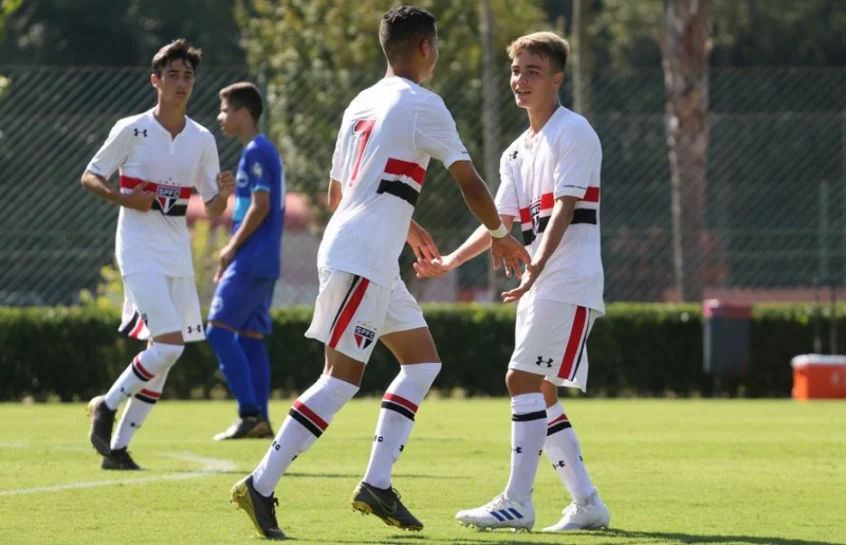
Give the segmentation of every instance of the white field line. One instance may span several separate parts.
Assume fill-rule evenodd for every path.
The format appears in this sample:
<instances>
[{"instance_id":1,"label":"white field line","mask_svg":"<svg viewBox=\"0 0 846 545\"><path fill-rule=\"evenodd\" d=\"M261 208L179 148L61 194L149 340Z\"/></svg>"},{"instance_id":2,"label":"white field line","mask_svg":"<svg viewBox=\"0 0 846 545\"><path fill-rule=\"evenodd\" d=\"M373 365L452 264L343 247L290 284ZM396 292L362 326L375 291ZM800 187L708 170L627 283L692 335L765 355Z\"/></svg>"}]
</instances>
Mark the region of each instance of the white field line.
<instances>
[{"instance_id":1,"label":"white field line","mask_svg":"<svg viewBox=\"0 0 846 545\"><path fill-rule=\"evenodd\" d=\"M181 453L161 453L157 455L179 460L193 462L201 465L200 469L195 471L143 477L69 483L61 485L9 490L0 490L0 496L15 496L51 492L79 489L85 489L109 486L143 484L155 482L184 480L204 477L218 472L233 471L236 467L235 461L200 456L186 452ZM25 443L0 443L0 449L24 449L45 448L40 446L36 447ZM66 446L57 446L55 447L47 447L47 450L79 452L91 452L89 448Z\"/></svg>"}]
</instances>

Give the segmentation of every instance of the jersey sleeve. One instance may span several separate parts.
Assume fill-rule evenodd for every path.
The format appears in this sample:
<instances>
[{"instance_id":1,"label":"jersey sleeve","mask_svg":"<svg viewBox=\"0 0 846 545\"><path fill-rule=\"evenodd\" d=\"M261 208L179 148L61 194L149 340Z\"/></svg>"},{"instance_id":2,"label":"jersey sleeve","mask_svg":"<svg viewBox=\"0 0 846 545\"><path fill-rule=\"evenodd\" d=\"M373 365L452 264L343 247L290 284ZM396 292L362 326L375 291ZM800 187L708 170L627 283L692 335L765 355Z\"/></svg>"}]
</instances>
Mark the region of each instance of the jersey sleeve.
<instances>
[{"instance_id":1,"label":"jersey sleeve","mask_svg":"<svg viewBox=\"0 0 846 545\"><path fill-rule=\"evenodd\" d=\"M130 138L130 132L127 128L127 124L119 121L111 130L106 140L87 166L87 170L92 172L107 179L111 177L115 171L127 161L131 145Z\"/></svg>"},{"instance_id":2,"label":"jersey sleeve","mask_svg":"<svg viewBox=\"0 0 846 545\"><path fill-rule=\"evenodd\" d=\"M455 162L461 160L469 160L469 155L458 134L455 122L440 96L422 103L417 115L415 133L415 140L418 148L427 154L439 160L448 168Z\"/></svg>"},{"instance_id":3,"label":"jersey sleeve","mask_svg":"<svg viewBox=\"0 0 846 545\"><path fill-rule=\"evenodd\" d=\"M330 179L343 183L342 177L343 175L343 143L344 129L347 123L343 122L339 131L336 140L335 147L333 153L330 174Z\"/></svg>"},{"instance_id":4,"label":"jersey sleeve","mask_svg":"<svg viewBox=\"0 0 846 545\"><path fill-rule=\"evenodd\" d=\"M501 156L499 174L500 172L500 184L495 199L495 204L500 215L519 217L519 204L517 196L516 186L513 178L511 166L508 162L508 150Z\"/></svg>"},{"instance_id":5,"label":"jersey sleeve","mask_svg":"<svg viewBox=\"0 0 846 545\"><path fill-rule=\"evenodd\" d=\"M558 150L558 155L553 174L554 182L554 194L555 198L567 196L583 198L590 184L592 174L597 164L601 159L601 147L598 137L591 127L586 123L574 125L571 130L562 132L564 136Z\"/></svg>"},{"instance_id":6,"label":"jersey sleeve","mask_svg":"<svg viewBox=\"0 0 846 545\"><path fill-rule=\"evenodd\" d=\"M252 149L247 151L246 156L246 163L250 192L261 191L271 191L271 185L270 172L266 155L257 149Z\"/></svg>"},{"instance_id":7,"label":"jersey sleeve","mask_svg":"<svg viewBox=\"0 0 846 545\"><path fill-rule=\"evenodd\" d=\"M206 135L204 148L194 185L200 194L203 200L207 202L214 198L218 194L216 178L220 170L218 151L214 136L209 133Z\"/></svg>"}]
</instances>

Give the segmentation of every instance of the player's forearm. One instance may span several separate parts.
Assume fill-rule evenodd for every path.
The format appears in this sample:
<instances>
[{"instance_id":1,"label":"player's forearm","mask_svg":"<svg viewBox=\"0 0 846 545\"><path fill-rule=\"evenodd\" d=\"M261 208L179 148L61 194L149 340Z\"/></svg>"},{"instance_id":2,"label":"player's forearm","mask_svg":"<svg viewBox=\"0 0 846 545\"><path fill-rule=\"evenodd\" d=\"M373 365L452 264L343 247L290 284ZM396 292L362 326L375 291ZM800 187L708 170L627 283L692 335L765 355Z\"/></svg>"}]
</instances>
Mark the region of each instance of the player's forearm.
<instances>
[{"instance_id":1,"label":"player's forearm","mask_svg":"<svg viewBox=\"0 0 846 545\"><path fill-rule=\"evenodd\" d=\"M502 224L493 198L488 189L487 185L479 178L477 183L467 186L462 186L462 194L467 205L471 211L483 224L489 230L496 230Z\"/></svg>"},{"instance_id":2,"label":"player's forearm","mask_svg":"<svg viewBox=\"0 0 846 545\"><path fill-rule=\"evenodd\" d=\"M217 219L225 212L228 198L223 198L220 194L216 194L210 201L205 202L205 209L208 216L213 219Z\"/></svg>"},{"instance_id":3,"label":"player's forearm","mask_svg":"<svg viewBox=\"0 0 846 545\"><path fill-rule=\"evenodd\" d=\"M491 243L491 236L488 230L485 226L480 226L469 236L467 240L456 249L452 254L458 266L462 265L487 251ZM509 216L499 216L507 230L510 231L513 221L513 217Z\"/></svg>"},{"instance_id":4,"label":"player's forearm","mask_svg":"<svg viewBox=\"0 0 846 545\"><path fill-rule=\"evenodd\" d=\"M269 212L269 208L261 208L251 204L241 224L229 243L230 246L236 249L240 248L259 227L263 221L267 216Z\"/></svg>"},{"instance_id":5,"label":"player's forearm","mask_svg":"<svg viewBox=\"0 0 846 545\"><path fill-rule=\"evenodd\" d=\"M80 182L84 189L102 199L118 205L122 204L122 195L120 190L110 185L105 178L87 170L82 176Z\"/></svg>"},{"instance_id":6,"label":"player's forearm","mask_svg":"<svg viewBox=\"0 0 846 545\"><path fill-rule=\"evenodd\" d=\"M342 197L342 190L340 182L330 179L330 182L328 192L328 207L330 211L334 212L339 205Z\"/></svg>"},{"instance_id":7,"label":"player's forearm","mask_svg":"<svg viewBox=\"0 0 846 545\"><path fill-rule=\"evenodd\" d=\"M572 221L574 213L575 202L571 200L563 200L556 200L550 220L543 234L538 250L533 259L533 264L543 268L560 244L567 229Z\"/></svg>"}]
</instances>

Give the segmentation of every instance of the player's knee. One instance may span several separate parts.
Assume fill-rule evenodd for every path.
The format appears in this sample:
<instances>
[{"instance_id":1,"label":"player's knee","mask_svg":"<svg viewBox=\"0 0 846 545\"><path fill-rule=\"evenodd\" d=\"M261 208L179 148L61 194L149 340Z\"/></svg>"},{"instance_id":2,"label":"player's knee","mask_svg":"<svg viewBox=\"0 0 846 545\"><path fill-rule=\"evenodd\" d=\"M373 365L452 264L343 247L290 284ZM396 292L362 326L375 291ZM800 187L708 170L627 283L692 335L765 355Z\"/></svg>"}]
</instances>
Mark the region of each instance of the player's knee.
<instances>
[{"instance_id":1,"label":"player's knee","mask_svg":"<svg viewBox=\"0 0 846 545\"><path fill-rule=\"evenodd\" d=\"M559 403L558 386L554 384L547 380L544 380L541 387L547 407L552 406Z\"/></svg>"},{"instance_id":2,"label":"player's knee","mask_svg":"<svg viewBox=\"0 0 846 545\"><path fill-rule=\"evenodd\" d=\"M151 372L158 375L167 370L174 365L184 351L184 345L178 344L168 344L156 342L146 351L151 354L145 359L150 367L152 367Z\"/></svg>"},{"instance_id":3,"label":"player's knee","mask_svg":"<svg viewBox=\"0 0 846 545\"><path fill-rule=\"evenodd\" d=\"M226 346L236 342L235 337L235 332L210 322L206 329L206 338L209 343L216 352L220 352Z\"/></svg>"},{"instance_id":4,"label":"player's knee","mask_svg":"<svg viewBox=\"0 0 846 545\"><path fill-rule=\"evenodd\" d=\"M440 362L432 363L408 364L401 366L400 374L406 379L417 384L426 391L430 389L442 367Z\"/></svg>"},{"instance_id":5,"label":"player's knee","mask_svg":"<svg viewBox=\"0 0 846 545\"><path fill-rule=\"evenodd\" d=\"M530 373L517 369L511 369L506 373L505 382L510 395L513 396L529 393L540 393L542 383L545 378L541 375Z\"/></svg>"}]
</instances>

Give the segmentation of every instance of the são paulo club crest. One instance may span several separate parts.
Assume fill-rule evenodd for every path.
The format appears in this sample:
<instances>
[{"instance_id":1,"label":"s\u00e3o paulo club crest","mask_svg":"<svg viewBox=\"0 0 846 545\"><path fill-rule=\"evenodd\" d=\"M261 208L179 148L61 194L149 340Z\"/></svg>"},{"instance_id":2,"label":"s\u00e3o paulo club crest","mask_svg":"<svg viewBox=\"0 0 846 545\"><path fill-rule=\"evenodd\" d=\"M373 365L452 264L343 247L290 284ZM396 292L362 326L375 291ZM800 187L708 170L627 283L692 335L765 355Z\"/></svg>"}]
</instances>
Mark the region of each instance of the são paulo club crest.
<instances>
[{"instance_id":1,"label":"s\u00e3o paulo club crest","mask_svg":"<svg viewBox=\"0 0 846 545\"><path fill-rule=\"evenodd\" d=\"M161 185L157 187L156 198L163 214L168 214L179 199L180 195L180 188L176 187L162 186Z\"/></svg>"},{"instance_id":2,"label":"s\u00e3o paulo club crest","mask_svg":"<svg viewBox=\"0 0 846 545\"><path fill-rule=\"evenodd\" d=\"M354 332L355 341L360 350L365 350L372 344L375 339L375 331L367 324L362 325L356 325Z\"/></svg>"}]
</instances>

